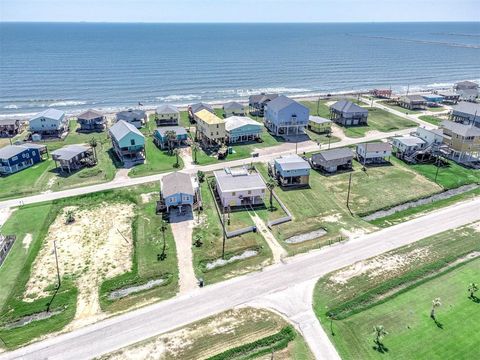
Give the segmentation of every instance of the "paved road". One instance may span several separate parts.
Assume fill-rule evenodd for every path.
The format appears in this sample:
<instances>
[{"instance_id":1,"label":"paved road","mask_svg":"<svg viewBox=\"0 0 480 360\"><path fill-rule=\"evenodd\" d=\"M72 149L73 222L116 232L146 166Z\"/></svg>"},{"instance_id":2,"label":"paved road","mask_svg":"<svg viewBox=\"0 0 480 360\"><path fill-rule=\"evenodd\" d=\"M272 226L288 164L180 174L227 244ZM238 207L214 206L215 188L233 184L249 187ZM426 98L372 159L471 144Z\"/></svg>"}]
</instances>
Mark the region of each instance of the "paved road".
<instances>
[{"instance_id":1,"label":"paved road","mask_svg":"<svg viewBox=\"0 0 480 360\"><path fill-rule=\"evenodd\" d=\"M279 292L306 281L315 279L329 272L421 239L480 219L480 199L474 199L426 215L350 241L291 258L287 262L270 266L259 272L250 274L223 282L171 299L102 321L78 330L45 340L0 356L0 360L19 358L28 359L87 359L115 350L119 348L171 330L206 317L262 298L269 294Z\"/></svg>"},{"instance_id":2,"label":"paved road","mask_svg":"<svg viewBox=\"0 0 480 360\"><path fill-rule=\"evenodd\" d=\"M0 201L0 209L7 208L53 200L107 190L148 183L158 181L168 173L163 173L142 177L134 178L130 178L126 176L117 176L113 181L94 185L53 192L46 193L15 199ZM225 167L231 167L249 164L253 162L267 162L281 155L295 152L295 143L285 143L281 145L262 149L261 155L256 158L250 158L219 163L203 166L189 166L181 171L192 174L200 170L206 172L221 169ZM331 144L331 148L346 146L363 142L383 139L391 136L410 133L413 129L407 129L388 133L373 133L361 138L346 138L339 142ZM298 145L298 153L309 152L319 150L319 146L314 141L306 141ZM321 147L324 149L325 145Z\"/></svg>"}]
</instances>

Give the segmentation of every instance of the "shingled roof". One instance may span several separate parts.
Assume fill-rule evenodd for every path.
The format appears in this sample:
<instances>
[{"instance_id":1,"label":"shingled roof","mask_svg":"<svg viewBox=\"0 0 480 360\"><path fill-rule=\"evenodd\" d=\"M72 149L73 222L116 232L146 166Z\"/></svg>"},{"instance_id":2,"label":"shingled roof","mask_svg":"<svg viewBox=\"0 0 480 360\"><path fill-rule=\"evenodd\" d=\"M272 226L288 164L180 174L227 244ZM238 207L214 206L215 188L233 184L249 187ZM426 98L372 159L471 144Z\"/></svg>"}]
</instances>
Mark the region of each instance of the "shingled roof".
<instances>
[{"instance_id":1,"label":"shingled roof","mask_svg":"<svg viewBox=\"0 0 480 360\"><path fill-rule=\"evenodd\" d=\"M368 110L350 101L346 100L341 100L331 105L331 108L339 112L344 113L368 113Z\"/></svg>"},{"instance_id":2,"label":"shingled roof","mask_svg":"<svg viewBox=\"0 0 480 360\"><path fill-rule=\"evenodd\" d=\"M161 180L161 187L162 195L164 198L169 196L174 195L179 193L186 194L193 196L194 195L194 191L191 178L189 174L179 172L175 172L164 176Z\"/></svg>"}]
</instances>

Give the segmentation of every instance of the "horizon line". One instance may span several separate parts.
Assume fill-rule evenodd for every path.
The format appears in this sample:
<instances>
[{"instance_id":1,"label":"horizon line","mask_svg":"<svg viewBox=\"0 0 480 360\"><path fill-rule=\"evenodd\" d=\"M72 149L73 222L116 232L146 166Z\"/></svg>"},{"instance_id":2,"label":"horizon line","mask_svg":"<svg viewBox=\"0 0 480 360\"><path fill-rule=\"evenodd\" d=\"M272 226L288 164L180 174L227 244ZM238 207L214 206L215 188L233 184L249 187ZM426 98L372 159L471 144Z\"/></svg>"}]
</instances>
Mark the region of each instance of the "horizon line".
<instances>
[{"instance_id":1,"label":"horizon line","mask_svg":"<svg viewBox=\"0 0 480 360\"><path fill-rule=\"evenodd\" d=\"M307 21L301 22L267 21L264 22L260 21L229 22L231 21L201 21L197 22L189 21L161 21L157 22L149 21L91 21L87 20L71 21L38 21L16 20L0 20L0 24L5 23L20 23L45 24L49 23L66 24L200 24L259 24L391 24L398 23L396 24L423 23L476 23L480 24L480 21L476 20L433 20L411 21Z\"/></svg>"}]
</instances>

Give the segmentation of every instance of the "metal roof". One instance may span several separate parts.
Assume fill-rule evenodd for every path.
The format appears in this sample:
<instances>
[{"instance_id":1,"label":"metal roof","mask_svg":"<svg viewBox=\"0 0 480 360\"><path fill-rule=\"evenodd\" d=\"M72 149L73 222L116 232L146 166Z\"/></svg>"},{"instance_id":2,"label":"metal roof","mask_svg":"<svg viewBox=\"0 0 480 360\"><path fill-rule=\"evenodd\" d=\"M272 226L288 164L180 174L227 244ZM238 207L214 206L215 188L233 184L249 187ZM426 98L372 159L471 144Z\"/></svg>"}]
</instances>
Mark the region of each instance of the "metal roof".
<instances>
[{"instance_id":1,"label":"metal roof","mask_svg":"<svg viewBox=\"0 0 480 360\"><path fill-rule=\"evenodd\" d=\"M365 148L367 153L368 152L376 152L391 151L392 147L391 144L384 142L377 142L375 143L365 143L359 144L358 143L357 148Z\"/></svg>"},{"instance_id":2,"label":"metal roof","mask_svg":"<svg viewBox=\"0 0 480 360\"><path fill-rule=\"evenodd\" d=\"M191 105L190 108L192 112L194 114L204 109L212 113L214 113L214 110L212 106L208 104L200 102L201 103L196 103Z\"/></svg>"},{"instance_id":3,"label":"metal roof","mask_svg":"<svg viewBox=\"0 0 480 360\"><path fill-rule=\"evenodd\" d=\"M32 118L29 120L31 121L38 118L42 117L57 120L61 120L61 119L65 114L63 111L52 108L45 110L37 114Z\"/></svg>"},{"instance_id":4,"label":"metal roof","mask_svg":"<svg viewBox=\"0 0 480 360\"><path fill-rule=\"evenodd\" d=\"M413 146L420 145L425 143L425 141L418 137L409 135L405 135L405 136L394 137L394 139L403 144L410 147L411 146Z\"/></svg>"},{"instance_id":5,"label":"metal roof","mask_svg":"<svg viewBox=\"0 0 480 360\"><path fill-rule=\"evenodd\" d=\"M299 156L295 154L291 154L293 155L284 155L279 158L275 159L275 162L279 165L282 170L298 170L309 169L311 168L308 162Z\"/></svg>"},{"instance_id":6,"label":"metal roof","mask_svg":"<svg viewBox=\"0 0 480 360\"><path fill-rule=\"evenodd\" d=\"M117 122L110 128L110 132L114 138L118 141L119 141L124 138L127 134L132 133L132 132L142 137L144 137L144 135L133 125L125 121L121 120Z\"/></svg>"},{"instance_id":7,"label":"metal roof","mask_svg":"<svg viewBox=\"0 0 480 360\"><path fill-rule=\"evenodd\" d=\"M56 159L57 160L63 160L68 161L77 156L81 154L90 150L90 147L83 145L68 145L52 152L52 158Z\"/></svg>"},{"instance_id":8,"label":"metal roof","mask_svg":"<svg viewBox=\"0 0 480 360\"><path fill-rule=\"evenodd\" d=\"M206 123L211 125L214 124L220 124L225 123L225 120L218 117L218 116L206 109L203 109L195 113L195 116L202 121Z\"/></svg>"},{"instance_id":9,"label":"metal roof","mask_svg":"<svg viewBox=\"0 0 480 360\"><path fill-rule=\"evenodd\" d=\"M177 107L174 106L169 104L162 104L156 108L156 113L159 114L171 114L173 113L178 114L180 113Z\"/></svg>"},{"instance_id":10,"label":"metal roof","mask_svg":"<svg viewBox=\"0 0 480 360\"><path fill-rule=\"evenodd\" d=\"M90 109L82 113L77 116L77 119L82 120L92 120L101 117L103 117L103 114L93 109Z\"/></svg>"},{"instance_id":11,"label":"metal roof","mask_svg":"<svg viewBox=\"0 0 480 360\"><path fill-rule=\"evenodd\" d=\"M231 169L227 168L222 170L214 171L214 174L216 181L222 192L229 191L241 191L246 190L267 189L264 181L260 174L255 172L249 173L246 171L236 171L236 169Z\"/></svg>"},{"instance_id":12,"label":"metal roof","mask_svg":"<svg viewBox=\"0 0 480 360\"><path fill-rule=\"evenodd\" d=\"M8 145L0 149L0 159L8 159L21 153L31 148L34 149L39 149L44 147L46 146L41 146L34 144L26 144L24 145ZM34 145L35 146L30 146L30 145Z\"/></svg>"},{"instance_id":13,"label":"metal roof","mask_svg":"<svg viewBox=\"0 0 480 360\"><path fill-rule=\"evenodd\" d=\"M453 122L448 120L446 120L441 123L441 127L451 131L452 133L460 135L464 137L468 136L472 136L476 137L480 136L480 128L474 126L473 124L467 125L460 123Z\"/></svg>"},{"instance_id":14,"label":"metal roof","mask_svg":"<svg viewBox=\"0 0 480 360\"><path fill-rule=\"evenodd\" d=\"M241 109L243 110L245 106L237 102L228 102L223 105L223 109L226 110Z\"/></svg>"},{"instance_id":15,"label":"metal roof","mask_svg":"<svg viewBox=\"0 0 480 360\"><path fill-rule=\"evenodd\" d=\"M187 133L185 128L180 126L167 126L163 127L158 127L155 131L161 135L163 137L164 137L167 131L173 131L177 134L175 135L186 135Z\"/></svg>"},{"instance_id":16,"label":"metal roof","mask_svg":"<svg viewBox=\"0 0 480 360\"><path fill-rule=\"evenodd\" d=\"M455 84L456 89L457 88L472 89L476 89L480 86L475 82L471 81L466 80L468 81L462 81Z\"/></svg>"},{"instance_id":17,"label":"metal roof","mask_svg":"<svg viewBox=\"0 0 480 360\"><path fill-rule=\"evenodd\" d=\"M368 110L350 101L346 100L341 100L331 105L331 109L332 108L337 111L343 113L359 113L368 114Z\"/></svg>"},{"instance_id":18,"label":"metal roof","mask_svg":"<svg viewBox=\"0 0 480 360\"><path fill-rule=\"evenodd\" d=\"M164 176L161 180L161 188L162 196L166 197L180 193L187 194L192 196L194 195L194 191L191 178L189 174L179 172L175 172Z\"/></svg>"},{"instance_id":19,"label":"metal roof","mask_svg":"<svg viewBox=\"0 0 480 360\"><path fill-rule=\"evenodd\" d=\"M335 149L325 150L313 155L314 157L318 156L324 160L325 161L329 161L341 159L345 158L349 158L353 159L354 155L352 151L348 148L337 148Z\"/></svg>"},{"instance_id":20,"label":"metal roof","mask_svg":"<svg viewBox=\"0 0 480 360\"><path fill-rule=\"evenodd\" d=\"M283 95L281 95L271 100L267 105L269 109L273 109L275 111L279 111L285 108L294 103L299 104L299 105L304 107L304 106L293 100Z\"/></svg>"},{"instance_id":21,"label":"metal roof","mask_svg":"<svg viewBox=\"0 0 480 360\"><path fill-rule=\"evenodd\" d=\"M329 119L318 116L309 115L309 121L319 124L327 123L331 123L333 122Z\"/></svg>"},{"instance_id":22,"label":"metal roof","mask_svg":"<svg viewBox=\"0 0 480 360\"><path fill-rule=\"evenodd\" d=\"M228 132L246 125L250 125L257 126L260 128L262 127L262 124L248 117L244 116L232 116L225 119L225 127Z\"/></svg>"},{"instance_id":23,"label":"metal roof","mask_svg":"<svg viewBox=\"0 0 480 360\"><path fill-rule=\"evenodd\" d=\"M455 112L455 111L471 115L475 115L479 117L480 117L480 104L469 102L467 102L463 101L465 102L461 102L456 105L452 106L453 111Z\"/></svg>"},{"instance_id":24,"label":"metal roof","mask_svg":"<svg viewBox=\"0 0 480 360\"><path fill-rule=\"evenodd\" d=\"M400 97L407 100L411 102L425 102L425 100L423 96L414 94L412 95L407 95Z\"/></svg>"},{"instance_id":25,"label":"metal roof","mask_svg":"<svg viewBox=\"0 0 480 360\"><path fill-rule=\"evenodd\" d=\"M138 109L129 109L129 110L118 112L116 115L117 120L123 120L129 122L144 119L146 115L145 111Z\"/></svg>"}]
</instances>

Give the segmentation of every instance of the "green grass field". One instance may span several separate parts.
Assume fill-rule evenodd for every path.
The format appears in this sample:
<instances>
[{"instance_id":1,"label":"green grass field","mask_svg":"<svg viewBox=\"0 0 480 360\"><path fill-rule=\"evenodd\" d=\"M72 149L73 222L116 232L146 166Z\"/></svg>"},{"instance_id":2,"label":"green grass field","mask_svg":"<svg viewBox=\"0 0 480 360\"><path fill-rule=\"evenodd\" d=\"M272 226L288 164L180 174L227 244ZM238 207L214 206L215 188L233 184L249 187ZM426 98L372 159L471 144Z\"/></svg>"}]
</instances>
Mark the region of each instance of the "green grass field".
<instances>
[{"instance_id":1,"label":"green grass field","mask_svg":"<svg viewBox=\"0 0 480 360\"><path fill-rule=\"evenodd\" d=\"M444 120L436 116L428 115L422 115L418 117L420 118L419 119L438 126L438 125Z\"/></svg>"},{"instance_id":2,"label":"green grass field","mask_svg":"<svg viewBox=\"0 0 480 360\"><path fill-rule=\"evenodd\" d=\"M419 114L423 111L417 110L412 110L406 109L400 106L393 104L391 104L385 101L378 101L383 105L388 106L388 107L403 113L406 114Z\"/></svg>"},{"instance_id":3,"label":"green grass field","mask_svg":"<svg viewBox=\"0 0 480 360\"><path fill-rule=\"evenodd\" d=\"M207 263L221 258L223 237L220 220L215 208L214 200L206 182L201 184L201 189L203 205L203 210L200 214L200 224L197 224L193 232L193 239L200 235L203 245L200 247L193 247L194 267L197 277L201 277L205 280L207 285L216 282L235 276L259 269L270 262L272 255L270 249L262 236L258 233L249 233L228 239L226 241L225 249L226 259L236 255L242 254L245 250L254 250L258 251L258 255L245 259L236 261L223 266L209 270L205 267ZM232 230L246 226L253 225L253 222L246 211L231 214L231 222L227 229ZM197 218L197 211L195 215Z\"/></svg>"},{"instance_id":4,"label":"green grass field","mask_svg":"<svg viewBox=\"0 0 480 360\"><path fill-rule=\"evenodd\" d=\"M467 285L472 282L478 282L477 278L480 271L480 259L456 264L455 260L480 249L478 242L478 230L471 225L462 228L445 232L431 237L372 259L370 265L362 272L357 271L339 283L337 279L348 274L343 269L327 275L318 282L314 295L314 309L322 324L343 359L375 359L380 358L403 359L444 359L475 358L476 346L480 340L479 335L478 309L480 305L467 297ZM373 329L374 325L383 325L389 333L383 342L388 351L380 353L373 348ZM443 305L437 310L437 319L441 325L440 329L429 316L432 299L440 297ZM336 318L331 329L327 313L333 314Z\"/></svg>"}]
</instances>

